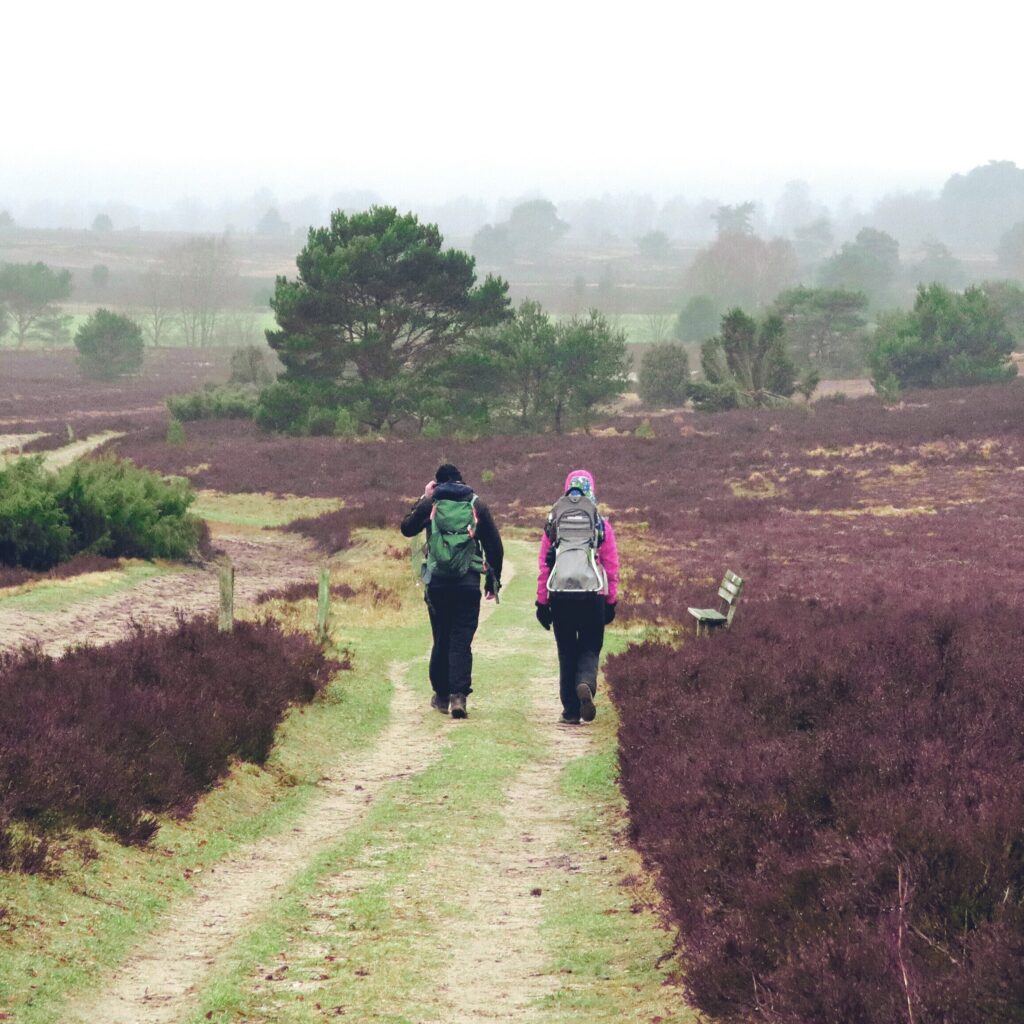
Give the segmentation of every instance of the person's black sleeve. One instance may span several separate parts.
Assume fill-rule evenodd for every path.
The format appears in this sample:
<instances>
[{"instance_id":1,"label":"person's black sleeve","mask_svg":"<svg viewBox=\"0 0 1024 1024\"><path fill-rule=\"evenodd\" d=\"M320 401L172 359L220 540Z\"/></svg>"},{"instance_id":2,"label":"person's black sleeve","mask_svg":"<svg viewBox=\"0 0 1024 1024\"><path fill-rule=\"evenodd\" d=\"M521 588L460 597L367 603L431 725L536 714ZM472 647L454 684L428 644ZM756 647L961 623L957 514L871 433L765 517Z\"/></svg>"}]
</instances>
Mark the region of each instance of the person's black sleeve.
<instances>
[{"instance_id":1,"label":"person's black sleeve","mask_svg":"<svg viewBox=\"0 0 1024 1024\"><path fill-rule=\"evenodd\" d=\"M478 500L476 506L478 519L477 528L477 536L483 548L488 567L500 583L502 573L503 561L503 546L500 535L490 511L487 506Z\"/></svg>"},{"instance_id":2,"label":"person's black sleeve","mask_svg":"<svg viewBox=\"0 0 1024 1024\"><path fill-rule=\"evenodd\" d=\"M421 497L413 506L403 520L400 527L402 535L410 538L415 536L423 530L430 518L433 503L430 497Z\"/></svg>"}]
</instances>

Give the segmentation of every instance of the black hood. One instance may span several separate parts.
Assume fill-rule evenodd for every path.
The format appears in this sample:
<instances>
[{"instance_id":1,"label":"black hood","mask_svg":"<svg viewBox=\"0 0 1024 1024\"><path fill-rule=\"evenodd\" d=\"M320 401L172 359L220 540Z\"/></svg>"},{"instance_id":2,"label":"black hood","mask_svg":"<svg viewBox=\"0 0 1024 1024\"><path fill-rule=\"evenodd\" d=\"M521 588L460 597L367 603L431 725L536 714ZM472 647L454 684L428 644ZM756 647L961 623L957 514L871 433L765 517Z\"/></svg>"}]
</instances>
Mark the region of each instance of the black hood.
<instances>
[{"instance_id":1,"label":"black hood","mask_svg":"<svg viewBox=\"0 0 1024 1024\"><path fill-rule=\"evenodd\" d=\"M433 492L433 497L434 501L441 500L468 501L472 499L474 492L472 488L462 482L452 481L437 485Z\"/></svg>"}]
</instances>

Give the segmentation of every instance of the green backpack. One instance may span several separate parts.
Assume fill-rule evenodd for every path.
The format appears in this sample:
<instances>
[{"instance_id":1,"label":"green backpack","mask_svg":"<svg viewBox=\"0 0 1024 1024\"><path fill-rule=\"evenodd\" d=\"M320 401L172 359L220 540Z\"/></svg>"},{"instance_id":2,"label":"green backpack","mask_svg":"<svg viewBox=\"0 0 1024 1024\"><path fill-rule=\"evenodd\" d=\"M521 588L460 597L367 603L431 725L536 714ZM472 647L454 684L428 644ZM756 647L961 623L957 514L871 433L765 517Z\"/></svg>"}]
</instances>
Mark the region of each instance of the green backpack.
<instances>
[{"instance_id":1,"label":"green backpack","mask_svg":"<svg viewBox=\"0 0 1024 1024\"><path fill-rule=\"evenodd\" d=\"M473 495L472 499L467 501L440 499L434 503L431 514L426 547L426 567L425 579L454 580L460 578L470 571L483 572L483 561L476 536L477 515L475 507L477 496Z\"/></svg>"}]
</instances>

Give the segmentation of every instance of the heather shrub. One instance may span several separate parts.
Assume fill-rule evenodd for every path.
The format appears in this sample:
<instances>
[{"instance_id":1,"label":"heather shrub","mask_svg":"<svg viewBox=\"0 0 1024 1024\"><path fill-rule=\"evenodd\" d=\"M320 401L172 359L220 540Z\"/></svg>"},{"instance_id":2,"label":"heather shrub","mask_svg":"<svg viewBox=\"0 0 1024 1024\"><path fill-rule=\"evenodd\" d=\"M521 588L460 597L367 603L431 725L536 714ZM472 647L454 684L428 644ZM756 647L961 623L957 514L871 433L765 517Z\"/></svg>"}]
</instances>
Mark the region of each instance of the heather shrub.
<instances>
[{"instance_id":1,"label":"heather shrub","mask_svg":"<svg viewBox=\"0 0 1024 1024\"><path fill-rule=\"evenodd\" d=\"M902 610L888 603L843 610L790 599L751 607L731 632L681 647L647 643L609 660L608 673L622 719L619 760L634 833L644 854L657 865L664 893L681 929L689 997L700 1010L723 1022L762 1018L789 1024L856 1021L866 1024L1017 1021L1024 1017L1024 842L1024 690L1024 638L1019 609L975 600L967 604Z\"/></svg>"},{"instance_id":2,"label":"heather shrub","mask_svg":"<svg viewBox=\"0 0 1024 1024\"><path fill-rule=\"evenodd\" d=\"M167 397L166 404L173 418L183 422L205 419L252 418L255 414L260 388L253 384L230 384L219 386L208 386L187 394Z\"/></svg>"},{"instance_id":3,"label":"heather shrub","mask_svg":"<svg viewBox=\"0 0 1024 1024\"><path fill-rule=\"evenodd\" d=\"M118 560L92 554L79 554L68 560L58 564L45 573L39 573L20 567L8 568L0 564L0 587L12 587L44 579L66 579L89 573L110 571L117 568L120 564Z\"/></svg>"},{"instance_id":4,"label":"heather shrub","mask_svg":"<svg viewBox=\"0 0 1024 1024\"><path fill-rule=\"evenodd\" d=\"M145 843L157 830L156 813L186 814L199 796L227 771L232 757L263 764L271 750L276 727L290 702L310 701L327 682L333 666L307 636L283 633L274 622L237 622L231 634L220 633L212 621L180 621L175 628L161 633L137 629L130 638L103 648L80 648L55 659L31 650L0 658L0 867L25 868L26 847L11 833L10 822L20 823L39 836L70 826L100 828L127 843Z\"/></svg>"},{"instance_id":5,"label":"heather shrub","mask_svg":"<svg viewBox=\"0 0 1024 1024\"><path fill-rule=\"evenodd\" d=\"M389 494L372 495L361 503L349 505L318 516L301 518L293 521L281 528L287 532L298 533L312 540L321 551L331 554L349 547L351 543L351 531L355 528L389 528L394 526L393 499Z\"/></svg>"},{"instance_id":6,"label":"heather shrub","mask_svg":"<svg viewBox=\"0 0 1024 1024\"><path fill-rule=\"evenodd\" d=\"M302 600L317 599L319 591L319 584L314 582L296 582L280 587L261 592L257 595L256 602L260 604L276 600L288 602L296 602ZM354 597L357 593L356 589L344 583L330 585L330 596L345 600Z\"/></svg>"},{"instance_id":7,"label":"heather shrub","mask_svg":"<svg viewBox=\"0 0 1024 1024\"><path fill-rule=\"evenodd\" d=\"M0 564L42 572L79 553L116 557L163 558L186 558L198 550L203 535L201 522L187 512L195 496L186 480L168 480L123 460L108 458L75 462L54 474L47 473L38 457L16 461L0 471Z\"/></svg>"}]
</instances>

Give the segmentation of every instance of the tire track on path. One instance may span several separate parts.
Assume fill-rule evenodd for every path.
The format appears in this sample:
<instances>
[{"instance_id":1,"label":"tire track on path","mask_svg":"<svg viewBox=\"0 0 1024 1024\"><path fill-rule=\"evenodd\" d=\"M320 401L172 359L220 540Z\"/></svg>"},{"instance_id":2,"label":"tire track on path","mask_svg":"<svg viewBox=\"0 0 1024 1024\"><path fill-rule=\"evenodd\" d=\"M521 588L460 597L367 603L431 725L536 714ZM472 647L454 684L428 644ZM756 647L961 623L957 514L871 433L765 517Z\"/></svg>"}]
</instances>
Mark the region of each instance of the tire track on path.
<instances>
[{"instance_id":1,"label":"tire track on path","mask_svg":"<svg viewBox=\"0 0 1024 1024\"><path fill-rule=\"evenodd\" d=\"M293 876L344 831L360 821L386 784L424 770L440 752L440 737L422 728L421 700L404 680L405 665L397 664L392 671L393 692L391 721L372 749L339 766L323 784L323 793L290 831L261 840L213 867L193 895L174 908L158 931L145 940L95 996L78 1000L63 1018L71 1024L175 1024L186 1017L204 980L222 961L233 942L245 932L268 905L283 893Z\"/></svg>"},{"instance_id":2,"label":"tire track on path","mask_svg":"<svg viewBox=\"0 0 1024 1024\"><path fill-rule=\"evenodd\" d=\"M441 984L447 1003L443 1018L447 1024L474 1024L486 1021L523 1022L535 1020L535 1003L558 988L558 976L547 973L551 955L542 938L543 901L539 897L555 871L578 870L563 850L573 817L572 809L560 791L560 772L572 761L593 751L587 727L558 725L556 718L557 692L550 677L534 678L529 683L529 709L545 742L543 755L530 761L508 789L506 823L495 840L477 853L473 871L449 884L448 893L472 918L461 926L451 952L449 969Z\"/></svg>"}]
</instances>

